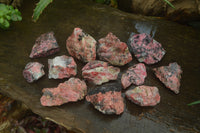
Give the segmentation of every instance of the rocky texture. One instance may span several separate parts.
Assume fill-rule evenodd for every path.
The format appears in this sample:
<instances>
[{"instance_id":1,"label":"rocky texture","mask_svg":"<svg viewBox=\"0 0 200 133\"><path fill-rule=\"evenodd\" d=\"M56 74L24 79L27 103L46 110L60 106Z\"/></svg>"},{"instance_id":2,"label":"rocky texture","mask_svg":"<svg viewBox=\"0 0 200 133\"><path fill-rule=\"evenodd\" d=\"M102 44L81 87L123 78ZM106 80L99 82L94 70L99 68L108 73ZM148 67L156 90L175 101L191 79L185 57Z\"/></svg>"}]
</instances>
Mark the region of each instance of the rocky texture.
<instances>
[{"instance_id":1,"label":"rocky texture","mask_svg":"<svg viewBox=\"0 0 200 133\"><path fill-rule=\"evenodd\" d=\"M65 103L71 102L75 102L83 99L87 92L87 87L85 82L80 80L81 79L75 78L70 78L69 80L64 82L65 83L60 83L57 88L45 88L42 90L43 94L43 95L40 100L42 105L45 106L57 106L61 105Z\"/></svg>"},{"instance_id":2,"label":"rocky texture","mask_svg":"<svg viewBox=\"0 0 200 133\"><path fill-rule=\"evenodd\" d=\"M99 45L97 52L100 59L103 60L107 61L113 65L122 66L128 63L132 60L132 57L130 53L126 44L127 43L122 42L112 33L108 33L108 34L105 38L101 38L99 41L100 44Z\"/></svg>"},{"instance_id":3,"label":"rocky texture","mask_svg":"<svg viewBox=\"0 0 200 133\"><path fill-rule=\"evenodd\" d=\"M139 85L143 84L145 79L147 75L146 68L144 64L142 63L138 63L140 64L137 64L131 67L129 67L127 71L122 75L121 82L124 89L128 87L132 84Z\"/></svg>"},{"instance_id":4,"label":"rocky texture","mask_svg":"<svg viewBox=\"0 0 200 133\"><path fill-rule=\"evenodd\" d=\"M121 93L120 89L115 87L116 86L111 85L109 86L98 87L91 91L90 91L86 97L86 99L87 101L92 103L96 109L103 113L104 114L115 114L119 115L119 114L123 113L125 105L124 106L124 101L122 95L121 97Z\"/></svg>"},{"instance_id":5,"label":"rocky texture","mask_svg":"<svg viewBox=\"0 0 200 133\"><path fill-rule=\"evenodd\" d=\"M96 61L92 61L88 63L83 67L82 72L82 76L89 81L97 85L101 85L101 84L109 81L110 80L116 80L120 71L121 70L117 67L109 66L108 65L106 62L100 61L94 60Z\"/></svg>"},{"instance_id":6,"label":"rocky texture","mask_svg":"<svg viewBox=\"0 0 200 133\"><path fill-rule=\"evenodd\" d=\"M170 7L167 3L162 0L147 0L149 1L143 0L118 0L119 4L119 8L125 10L128 8L130 13L131 12L145 15L154 16L163 16L168 18L174 21L178 21L183 22L194 20L199 20L200 18L200 2L197 0L167 0L169 1L173 4L175 8ZM121 7L122 6L124 7Z\"/></svg>"},{"instance_id":7,"label":"rocky texture","mask_svg":"<svg viewBox=\"0 0 200 133\"><path fill-rule=\"evenodd\" d=\"M157 87L145 86L139 86L135 88L130 90L127 90L126 93L125 92L127 98L136 104L140 105L141 106L154 106L160 102L160 98L159 91Z\"/></svg>"},{"instance_id":8,"label":"rocky texture","mask_svg":"<svg viewBox=\"0 0 200 133\"><path fill-rule=\"evenodd\" d=\"M72 76L75 76L77 73L77 65L73 58L68 56L62 55L64 56L58 56L52 59L48 59L49 73L49 79L53 78L54 79L59 79L68 78Z\"/></svg>"},{"instance_id":9,"label":"rocky texture","mask_svg":"<svg viewBox=\"0 0 200 133\"><path fill-rule=\"evenodd\" d=\"M155 72L156 77L160 79L159 80L163 83L164 83L164 85L175 93L178 94L179 92L180 85L181 75L182 71L180 66L175 62L174 63L170 63L169 66L163 66L156 68L153 69Z\"/></svg>"},{"instance_id":10,"label":"rocky texture","mask_svg":"<svg viewBox=\"0 0 200 133\"><path fill-rule=\"evenodd\" d=\"M88 62L96 59L96 41L93 37L88 34L84 32L83 31L82 29L78 28L74 28L74 30L70 37L69 36L66 42L66 47L70 55L77 58L78 59L84 62Z\"/></svg>"},{"instance_id":11,"label":"rocky texture","mask_svg":"<svg viewBox=\"0 0 200 133\"><path fill-rule=\"evenodd\" d=\"M131 34L130 39L129 37L128 44L130 45L131 49L133 52L136 58L137 58L139 62L143 62L147 64L152 64L156 63L162 59L165 54L165 50L162 47L160 43L159 43L155 40L149 35L145 33L141 33L143 34Z\"/></svg>"},{"instance_id":12,"label":"rocky texture","mask_svg":"<svg viewBox=\"0 0 200 133\"><path fill-rule=\"evenodd\" d=\"M24 78L28 81L27 82L31 83L37 80L42 77L45 73L43 69L44 67L45 66L37 62L29 62L25 67L24 71L23 69L23 74Z\"/></svg>"},{"instance_id":13,"label":"rocky texture","mask_svg":"<svg viewBox=\"0 0 200 133\"><path fill-rule=\"evenodd\" d=\"M42 34L41 36L37 38L35 43L32 49L30 56L29 56L30 58L45 57L49 55L51 55L59 51L59 47L56 40L54 36L54 33L53 32L49 32L49 33Z\"/></svg>"}]
</instances>

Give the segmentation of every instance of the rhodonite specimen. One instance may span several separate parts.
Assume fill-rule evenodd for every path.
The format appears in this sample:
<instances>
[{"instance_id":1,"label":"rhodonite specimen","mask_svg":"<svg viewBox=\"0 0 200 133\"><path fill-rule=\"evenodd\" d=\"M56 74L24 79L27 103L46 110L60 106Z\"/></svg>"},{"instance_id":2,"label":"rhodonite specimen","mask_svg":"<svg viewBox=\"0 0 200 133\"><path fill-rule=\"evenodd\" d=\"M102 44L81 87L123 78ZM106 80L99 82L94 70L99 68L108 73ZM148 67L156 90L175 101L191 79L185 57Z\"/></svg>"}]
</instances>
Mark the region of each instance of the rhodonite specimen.
<instances>
[{"instance_id":1,"label":"rhodonite specimen","mask_svg":"<svg viewBox=\"0 0 200 133\"><path fill-rule=\"evenodd\" d=\"M164 83L165 86L177 94L179 93L180 84L181 76L182 71L180 66L175 62L174 63L170 63L169 66L163 66L156 68L153 69L157 78L159 78L159 80L163 83Z\"/></svg>"},{"instance_id":2,"label":"rhodonite specimen","mask_svg":"<svg viewBox=\"0 0 200 133\"><path fill-rule=\"evenodd\" d=\"M83 61L84 62L88 62L96 59L96 41L93 37L88 34L84 32L83 31L83 30L79 28L75 28L71 36L69 37L68 38L66 42L66 47L70 55L77 58L78 59Z\"/></svg>"},{"instance_id":3,"label":"rhodonite specimen","mask_svg":"<svg viewBox=\"0 0 200 133\"><path fill-rule=\"evenodd\" d=\"M101 60L103 60L107 61L113 65L122 66L132 61L132 57L126 44L127 43L122 42L112 33L108 33L108 34L105 38L101 38L99 41L99 47L97 51L98 55Z\"/></svg>"},{"instance_id":4,"label":"rhodonite specimen","mask_svg":"<svg viewBox=\"0 0 200 133\"><path fill-rule=\"evenodd\" d=\"M59 47L56 40L54 36L54 32L50 32L48 33L42 34L41 36L37 38L35 43L32 49L30 56L29 56L30 58L45 57L49 55L51 55L59 51Z\"/></svg>"},{"instance_id":5,"label":"rhodonite specimen","mask_svg":"<svg viewBox=\"0 0 200 133\"><path fill-rule=\"evenodd\" d=\"M155 40L149 35L145 33L141 33L143 34L139 34L131 35L129 39L128 44L130 45L131 49L133 52L136 58L137 58L139 62L143 62L147 64L152 64L156 63L162 59L165 54L166 51L163 49L161 44Z\"/></svg>"},{"instance_id":6,"label":"rhodonite specimen","mask_svg":"<svg viewBox=\"0 0 200 133\"><path fill-rule=\"evenodd\" d=\"M71 57L69 57L64 55L62 56L58 56L52 59L48 59L49 75L48 75L50 80L51 78L55 79L59 79L68 78L72 76L75 76L77 73L77 65L73 58Z\"/></svg>"},{"instance_id":7,"label":"rhodonite specimen","mask_svg":"<svg viewBox=\"0 0 200 133\"><path fill-rule=\"evenodd\" d=\"M86 64L82 69L82 76L89 81L97 85L101 85L101 84L109 81L110 80L116 80L120 71L121 70L117 67L109 66L108 65L106 62L100 61L94 60L96 61L92 61Z\"/></svg>"},{"instance_id":8,"label":"rhodonite specimen","mask_svg":"<svg viewBox=\"0 0 200 133\"><path fill-rule=\"evenodd\" d=\"M95 108L104 114L115 114L119 115L119 114L123 113L125 105L124 104L124 100L122 96L121 97L121 93L120 89L117 88L112 85L113 86L106 86L98 87L91 91L90 91L86 97L86 99L87 101L92 103L93 104Z\"/></svg>"},{"instance_id":9,"label":"rhodonite specimen","mask_svg":"<svg viewBox=\"0 0 200 133\"><path fill-rule=\"evenodd\" d=\"M23 74L24 78L28 81L26 82L32 83L32 82L37 80L42 77L45 73L43 69L44 67L43 65L37 62L29 62L25 67L24 71L23 69Z\"/></svg>"},{"instance_id":10,"label":"rhodonite specimen","mask_svg":"<svg viewBox=\"0 0 200 133\"><path fill-rule=\"evenodd\" d=\"M83 99L87 92L87 87L85 82L77 78L70 78L69 80L64 82L65 83L60 83L57 88L45 88L42 90L43 94L43 95L40 100L42 105L45 106L57 106L61 105L65 103L71 102L75 102L79 100Z\"/></svg>"},{"instance_id":11,"label":"rhodonite specimen","mask_svg":"<svg viewBox=\"0 0 200 133\"><path fill-rule=\"evenodd\" d=\"M140 105L141 106L154 106L160 102L160 96L159 91L157 87L145 86L139 86L135 88L130 90L127 90L125 94L127 98L136 104Z\"/></svg>"},{"instance_id":12,"label":"rhodonite specimen","mask_svg":"<svg viewBox=\"0 0 200 133\"><path fill-rule=\"evenodd\" d=\"M132 84L139 85L143 84L145 79L147 75L146 68L144 64L142 63L138 63L140 64L137 64L131 67L129 67L127 71L122 75L121 82L124 89L128 87Z\"/></svg>"}]
</instances>

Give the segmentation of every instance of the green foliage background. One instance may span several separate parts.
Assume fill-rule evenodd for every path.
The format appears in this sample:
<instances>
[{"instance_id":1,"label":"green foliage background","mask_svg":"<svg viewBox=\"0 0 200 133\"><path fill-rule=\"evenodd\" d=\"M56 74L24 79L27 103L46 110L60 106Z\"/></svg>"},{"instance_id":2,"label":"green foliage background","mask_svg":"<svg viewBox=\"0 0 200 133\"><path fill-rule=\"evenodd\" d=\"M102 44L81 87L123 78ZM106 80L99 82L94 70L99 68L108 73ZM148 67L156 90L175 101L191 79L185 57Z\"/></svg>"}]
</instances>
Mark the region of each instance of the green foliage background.
<instances>
[{"instance_id":1,"label":"green foliage background","mask_svg":"<svg viewBox=\"0 0 200 133\"><path fill-rule=\"evenodd\" d=\"M3 4L0 4L0 28L5 29L9 28L11 20L12 21L21 21L22 19L21 14L18 9L15 9L11 6Z\"/></svg>"}]
</instances>

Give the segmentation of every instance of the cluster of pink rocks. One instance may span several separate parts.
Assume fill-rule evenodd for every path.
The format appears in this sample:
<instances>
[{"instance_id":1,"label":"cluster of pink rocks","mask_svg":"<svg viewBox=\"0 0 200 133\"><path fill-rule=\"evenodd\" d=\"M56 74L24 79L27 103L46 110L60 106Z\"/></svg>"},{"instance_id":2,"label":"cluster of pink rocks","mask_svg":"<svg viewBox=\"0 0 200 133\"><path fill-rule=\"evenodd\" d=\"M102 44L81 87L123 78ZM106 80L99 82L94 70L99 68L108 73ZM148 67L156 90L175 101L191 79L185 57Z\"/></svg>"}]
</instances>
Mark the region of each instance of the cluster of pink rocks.
<instances>
[{"instance_id":1,"label":"cluster of pink rocks","mask_svg":"<svg viewBox=\"0 0 200 133\"><path fill-rule=\"evenodd\" d=\"M92 103L96 109L105 114L119 114L123 113L125 105L124 104L124 98L122 97L121 88L117 87L113 84L109 85L104 85L96 88L89 92L87 92L87 86L85 82L86 81L73 77L77 75L77 65L73 57L87 63L82 69L82 77L89 82L97 85L101 85L111 80L115 80L119 77L120 70L119 66L123 66L132 61L132 56L130 50L132 51L134 56L138 59L139 62L143 62L146 64L154 64L158 62L162 59L166 52L162 47L162 45L156 41L149 35L145 33L131 35L127 44L119 40L113 33L109 33L106 37L99 39L98 42L91 36L79 28L75 28L73 32L66 41L66 47L69 53L72 57L64 55L56 57L52 59L48 59L49 74L48 75L49 79L57 79L70 78L66 81L53 88L46 88L42 89L43 95L40 100L43 106L58 106L70 102L75 102L84 99L85 95L87 101ZM132 84L138 86L130 89L125 92L125 96L134 103L141 106L156 106L160 101L160 95L157 87L143 85L147 76L146 66L142 63L138 63L128 68L127 71L122 74L121 78L121 82L123 89L127 89ZM156 76L166 87L178 94L179 92L181 75L182 71L179 65L176 63L170 63L169 66L163 66L153 69ZM31 51L30 58L46 57L56 53L60 50L53 32L49 32L38 37ZM23 71L23 75L27 82L31 83L41 78L45 74L43 68L45 66L37 62L29 62ZM98 57L101 60L97 60Z\"/></svg>"}]
</instances>

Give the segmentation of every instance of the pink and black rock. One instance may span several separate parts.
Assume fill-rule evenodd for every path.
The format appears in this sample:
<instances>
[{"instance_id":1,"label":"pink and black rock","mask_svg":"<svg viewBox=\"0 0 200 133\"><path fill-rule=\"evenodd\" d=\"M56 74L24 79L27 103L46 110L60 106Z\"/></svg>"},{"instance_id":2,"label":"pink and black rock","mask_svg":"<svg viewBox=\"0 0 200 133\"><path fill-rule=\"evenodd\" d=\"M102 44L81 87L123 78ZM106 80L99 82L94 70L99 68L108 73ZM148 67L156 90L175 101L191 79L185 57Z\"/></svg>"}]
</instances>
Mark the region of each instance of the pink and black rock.
<instances>
[{"instance_id":1,"label":"pink and black rock","mask_svg":"<svg viewBox=\"0 0 200 133\"><path fill-rule=\"evenodd\" d=\"M133 89L129 90L127 90L125 94L127 98L133 102L134 103L141 106L153 106L157 105L160 101L160 96L159 91L157 87L146 86L142 85L144 86L139 86Z\"/></svg>"},{"instance_id":2,"label":"pink and black rock","mask_svg":"<svg viewBox=\"0 0 200 133\"><path fill-rule=\"evenodd\" d=\"M66 42L66 47L70 55L77 58L78 59L84 62L88 62L96 59L96 41L93 37L88 34L84 32L83 31L83 30L79 28L75 28L71 36L69 37L68 38Z\"/></svg>"},{"instance_id":3,"label":"pink and black rock","mask_svg":"<svg viewBox=\"0 0 200 133\"><path fill-rule=\"evenodd\" d=\"M43 69L44 67L45 66L37 62L29 62L25 67L24 71L23 69L23 74L24 78L28 81L27 82L31 83L41 78L45 73Z\"/></svg>"},{"instance_id":4,"label":"pink and black rock","mask_svg":"<svg viewBox=\"0 0 200 133\"><path fill-rule=\"evenodd\" d=\"M68 78L72 76L75 76L77 73L77 65L73 58L71 57L69 57L64 55L62 56L58 56L52 59L48 59L49 75L48 74L49 79L53 78L54 79L59 79Z\"/></svg>"},{"instance_id":5,"label":"pink and black rock","mask_svg":"<svg viewBox=\"0 0 200 133\"><path fill-rule=\"evenodd\" d=\"M30 58L45 57L49 55L51 55L57 53L59 51L59 47L56 40L54 36L54 32L51 32L43 34L41 36L37 38L35 43L32 49L30 56L29 56Z\"/></svg>"},{"instance_id":6,"label":"pink and black rock","mask_svg":"<svg viewBox=\"0 0 200 133\"><path fill-rule=\"evenodd\" d=\"M164 85L175 93L178 94L179 92L180 85L181 75L182 71L180 66L175 62L174 63L170 63L169 66L163 66L156 68L153 69L157 78L159 78L159 79L163 84L164 82Z\"/></svg>"},{"instance_id":7,"label":"pink and black rock","mask_svg":"<svg viewBox=\"0 0 200 133\"><path fill-rule=\"evenodd\" d=\"M101 38L99 41L99 46L97 52L100 59L101 60L107 61L111 64L113 65L122 66L132 61L132 58L131 53L130 53L126 43L122 42L112 33L108 33L108 34L105 38Z\"/></svg>"},{"instance_id":8,"label":"pink and black rock","mask_svg":"<svg viewBox=\"0 0 200 133\"><path fill-rule=\"evenodd\" d=\"M87 93L87 87L85 82L77 78L70 78L69 80L64 82L65 83L60 83L57 88L45 88L42 90L43 94L43 95L40 100L41 104L44 106L57 106L61 105L65 103L71 102L75 102L84 98Z\"/></svg>"},{"instance_id":9,"label":"pink and black rock","mask_svg":"<svg viewBox=\"0 0 200 133\"><path fill-rule=\"evenodd\" d=\"M143 84L145 79L147 75L146 68L144 64L142 63L138 63L140 64L137 64L131 67L129 67L127 71L122 75L121 82L124 89L128 87L132 84L139 85Z\"/></svg>"},{"instance_id":10,"label":"pink and black rock","mask_svg":"<svg viewBox=\"0 0 200 133\"><path fill-rule=\"evenodd\" d=\"M151 37L151 36L145 33L141 33L143 34L137 34L131 35L128 41L128 45L130 46L131 52L132 50L135 56L138 60L139 62L143 62L147 64L154 64L158 62L162 59L166 52L162 47L162 45Z\"/></svg>"},{"instance_id":11,"label":"pink and black rock","mask_svg":"<svg viewBox=\"0 0 200 133\"><path fill-rule=\"evenodd\" d=\"M100 61L94 60L96 61L92 61L86 64L82 69L82 74L83 78L97 85L101 85L103 83L107 82L111 80L116 80L120 71L121 70L117 67L109 66L108 65L106 62Z\"/></svg>"},{"instance_id":12,"label":"pink and black rock","mask_svg":"<svg viewBox=\"0 0 200 133\"><path fill-rule=\"evenodd\" d=\"M112 86L104 86L96 88L88 93L86 97L86 99L87 101L92 103L96 109L103 113L104 114L115 114L119 115L119 114L123 113L125 105L124 104L124 100L121 94L121 90L120 89L115 87L116 86L110 85Z\"/></svg>"}]
</instances>

